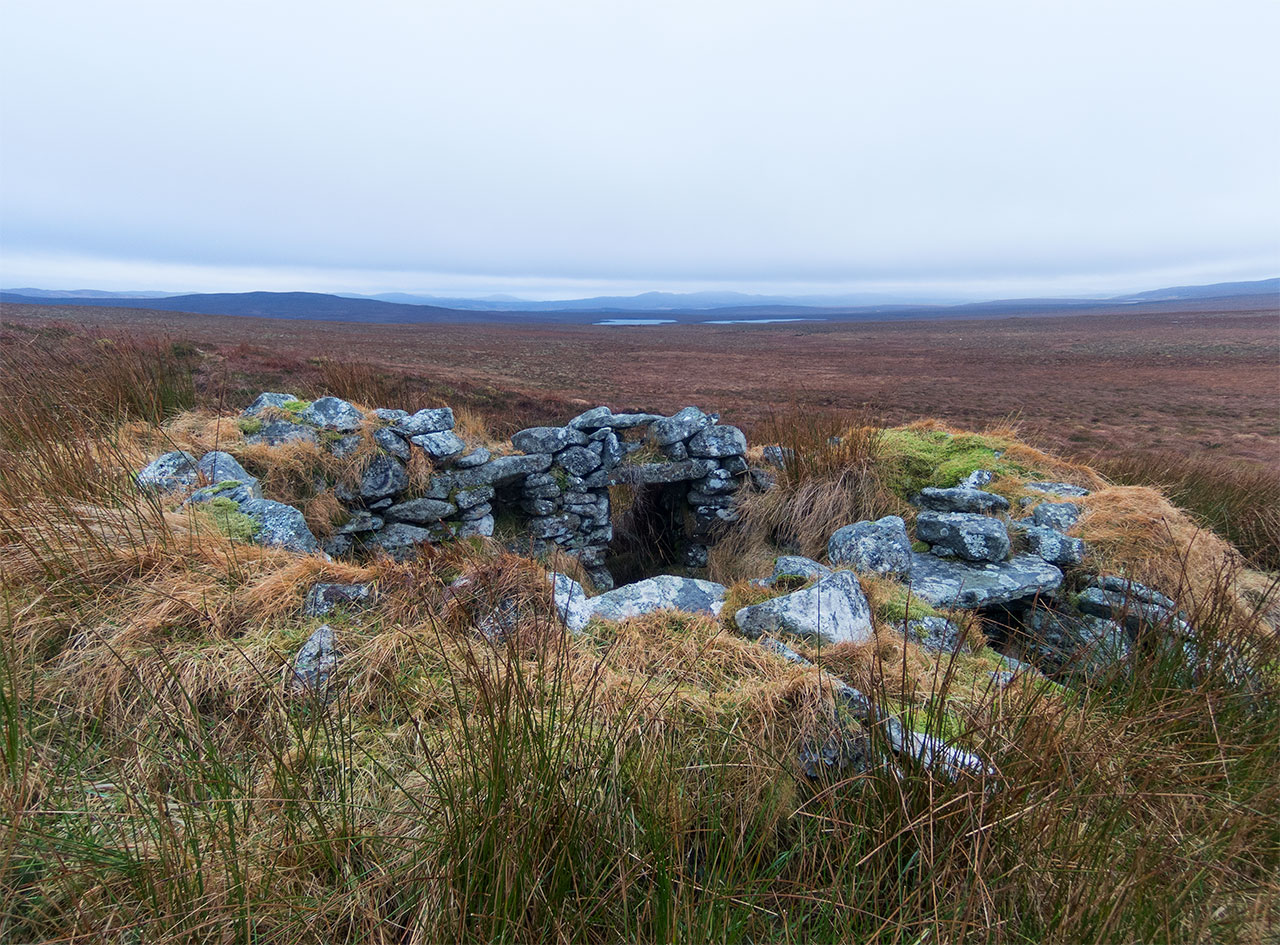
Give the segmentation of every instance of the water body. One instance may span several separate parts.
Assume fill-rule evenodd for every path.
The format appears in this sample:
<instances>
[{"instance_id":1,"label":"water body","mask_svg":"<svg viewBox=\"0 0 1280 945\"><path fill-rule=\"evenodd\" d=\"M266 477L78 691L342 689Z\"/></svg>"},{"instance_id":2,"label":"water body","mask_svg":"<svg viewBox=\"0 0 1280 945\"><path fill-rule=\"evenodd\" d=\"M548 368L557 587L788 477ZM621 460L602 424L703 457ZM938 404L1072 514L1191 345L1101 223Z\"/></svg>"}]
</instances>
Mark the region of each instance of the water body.
<instances>
[{"instance_id":1,"label":"water body","mask_svg":"<svg viewBox=\"0 0 1280 945\"><path fill-rule=\"evenodd\" d=\"M752 318L717 320L709 320L702 323L707 324L726 325L731 324L756 324L819 321L826 321L826 318L818 317L780 317L778 318Z\"/></svg>"},{"instance_id":2,"label":"water body","mask_svg":"<svg viewBox=\"0 0 1280 945\"><path fill-rule=\"evenodd\" d=\"M595 322L594 325L603 326L623 326L674 324L677 320L673 319L656 319L636 318L632 319L624 318L614 318Z\"/></svg>"}]
</instances>

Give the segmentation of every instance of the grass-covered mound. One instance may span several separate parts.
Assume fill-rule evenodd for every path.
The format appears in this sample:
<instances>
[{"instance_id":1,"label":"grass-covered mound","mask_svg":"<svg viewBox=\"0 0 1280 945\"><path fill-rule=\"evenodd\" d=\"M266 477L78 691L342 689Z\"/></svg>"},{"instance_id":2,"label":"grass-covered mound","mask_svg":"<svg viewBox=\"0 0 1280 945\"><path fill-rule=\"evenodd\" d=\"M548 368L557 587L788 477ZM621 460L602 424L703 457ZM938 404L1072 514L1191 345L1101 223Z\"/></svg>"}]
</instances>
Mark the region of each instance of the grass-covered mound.
<instances>
[{"instance_id":1,"label":"grass-covered mound","mask_svg":"<svg viewBox=\"0 0 1280 945\"><path fill-rule=\"evenodd\" d=\"M0 450L0 940L243 941L741 940L1256 941L1275 936L1280 878L1280 718L1272 587L1231 548L1149 487L1113 486L1092 470L1034 450L1009 430L971 434L925 423L888 431L850 422L792 439L797 459L745 508L737 538L718 547L712 569L744 600L784 546L820 556L833 528L864 517L909 512L908 493L988 467L1009 495L1026 479L1068 479L1094 488L1078 528L1107 566L1172 593L1200 630L1193 655L1164 650L1082 688L1065 689L1028 672L1002 688L993 677L1008 665L972 632L970 650L935 655L903 639L894 622L924 611L891 580L864 581L877 621L872 644L798 649L818 665L797 666L735 633L726 621L665 612L568 636L556 621L543 564L483 543L428 550L411 562L344 563L257 547L214 513L177 511L137 491L128 473L159 448L228 448L280 499L316 503L307 520L325 518L313 479L349 475L361 452L340 461L303 446L256 454L227 411L182 412L190 403L162 370L120 372L133 360L116 350L99 369L21 386L7 373ZM846 719L833 696L833 674L861 688L883 711L979 753L992 772L952 780L905 761L887 762L879 731ZM341 659L323 692L295 695L289 681L292 656L323 621L332 627ZM377 592L370 606L302 617L305 594L318 581L370 582ZM801 761L834 741L866 762L809 778ZM1254 671L1248 687L1212 657L1221 641L1242 648ZM476 629L508 601L508 632L496 643ZM105 379L130 396L103 397Z\"/></svg>"}]
</instances>

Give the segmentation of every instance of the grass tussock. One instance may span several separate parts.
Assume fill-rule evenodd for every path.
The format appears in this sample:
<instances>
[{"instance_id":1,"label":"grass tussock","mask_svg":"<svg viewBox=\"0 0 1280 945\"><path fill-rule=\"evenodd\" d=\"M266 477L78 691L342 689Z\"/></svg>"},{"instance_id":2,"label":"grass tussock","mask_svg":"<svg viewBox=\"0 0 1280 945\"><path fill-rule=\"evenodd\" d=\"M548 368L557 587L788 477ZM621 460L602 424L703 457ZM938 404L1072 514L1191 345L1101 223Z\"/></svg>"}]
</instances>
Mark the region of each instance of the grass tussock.
<instances>
[{"instance_id":1,"label":"grass tussock","mask_svg":"<svg viewBox=\"0 0 1280 945\"><path fill-rule=\"evenodd\" d=\"M1200 522L1228 540L1257 566L1271 570L1280 569L1280 472L1276 468L1215 457L1167 453L1130 453L1121 455L1093 457L1092 462L1116 484L1150 486L1158 489L1172 501L1195 516Z\"/></svg>"},{"instance_id":2,"label":"grass tussock","mask_svg":"<svg viewBox=\"0 0 1280 945\"><path fill-rule=\"evenodd\" d=\"M768 572L772 559L781 551L819 559L824 554L831 533L838 525L905 511L905 504L891 491L884 477L884 431L874 425L868 410L829 414L799 408L776 414L756 431L757 441L781 446L784 465L775 471L776 487L744 497L738 507L742 521L713 549L709 568L713 578L727 583Z\"/></svg>"}]
</instances>

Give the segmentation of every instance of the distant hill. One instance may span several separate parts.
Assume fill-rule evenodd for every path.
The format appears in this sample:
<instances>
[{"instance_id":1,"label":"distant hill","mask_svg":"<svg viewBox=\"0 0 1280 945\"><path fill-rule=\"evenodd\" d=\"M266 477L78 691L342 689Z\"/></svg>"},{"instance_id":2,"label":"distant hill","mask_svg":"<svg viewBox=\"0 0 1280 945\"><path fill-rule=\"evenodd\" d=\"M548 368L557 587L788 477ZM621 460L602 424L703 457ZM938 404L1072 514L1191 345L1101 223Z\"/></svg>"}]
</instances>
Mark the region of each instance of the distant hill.
<instances>
[{"instance_id":1,"label":"distant hill","mask_svg":"<svg viewBox=\"0 0 1280 945\"><path fill-rule=\"evenodd\" d=\"M1198 286L1181 286L1148 291L1118 298L1117 301L1157 301L1222 297L1258 294L1280 294L1280 277L1258 281L1222 283Z\"/></svg>"},{"instance_id":2,"label":"distant hill","mask_svg":"<svg viewBox=\"0 0 1280 945\"><path fill-rule=\"evenodd\" d=\"M0 289L0 294L7 295L19 295L32 298L89 298L93 299L112 298L158 298L171 297L174 293L151 291L112 291L88 289L72 290L50 290L35 288L16 288L12 289Z\"/></svg>"},{"instance_id":3,"label":"distant hill","mask_svg":"<svg viewBox=\"0 0 1280 945\"><path fill-rule=\"evenodd\" d=\"M893 301L867 302L876 296L859 296L861 304L839 303L824 295L793 298L712 292L682 294L654 292L634 296L539 302L500 297L487 300L435 298L444 304L428 304L422 300L433 297L388 293L385 298L304 292L207 293L179 295L147 294L111 295L95 290L77 290L67 295L40 289L0 290L0 302L47 305L140 308L183 313L397 324L435 323L550 323L587 324L613 316L661 318L685 324L775 318L835 320L872 320L916 318L974 318L1079 311L1129 304L1187 301L1200 299L1280 296L1280 278L1257 281L1168 288L1113 298L1033 298L945 304Z\"/></svg>"}]
</instances>

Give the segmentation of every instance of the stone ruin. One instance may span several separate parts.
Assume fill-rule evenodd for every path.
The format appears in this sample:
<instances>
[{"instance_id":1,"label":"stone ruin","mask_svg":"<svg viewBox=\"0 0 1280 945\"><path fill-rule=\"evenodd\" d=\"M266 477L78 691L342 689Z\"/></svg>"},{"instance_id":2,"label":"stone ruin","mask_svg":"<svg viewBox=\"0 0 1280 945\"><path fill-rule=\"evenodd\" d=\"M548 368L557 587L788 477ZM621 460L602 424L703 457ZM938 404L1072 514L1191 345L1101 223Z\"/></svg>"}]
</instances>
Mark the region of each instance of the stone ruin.
<instances>
[{"instance_id":1,"label":"stone ruin","mask_svg":"<svg viewBox=\"0 0 1280 945\"><path fill-rule=\"evenodd\" d=\"M580 559L598 589L614 586L608 564L614 535L610 487L624 485L633 489L632 514L647 520L639 525L665 556L663 563L697 570L706 566L709 548L738 516L734 500L741 489L767 486L767 476L749 467L744 432L693 406L668 416L650 413L614 413L605 405L585 411L564 425L527 428L511 436L511 452L496 456L485 446L469 445L455 431L454 413L448 406L409 412L381 407L368 417L350 403L332 396L305 403L286 393L263 393L241 414L247 443L277 445L300 441L317 443L340 457L360 448L359 430L371 418L378 424L372 434L379 450L364 470L358 488L336 486L335 495L351 515L333 536L319 543L308 533L288 534L306 523L266 500L233 458L211 462L180 452L166 454L141 473L142 480L176 477L178 486L196 483L204 465L219 466L202 478L223 485L196 491L195 502L220 495L236 501L241 510L261 525L273 515L280 521L281 545L342 556L362 549L383 551L398 559L410 556L419 544L495 534L497 527L520 550L537 555L558 548ZM412 488L407 467L414 450L421 450L431 461L432 473L425 487ZM228 482L239 482L242 489L226 488Z\"/></svg>"}]
</instances>

